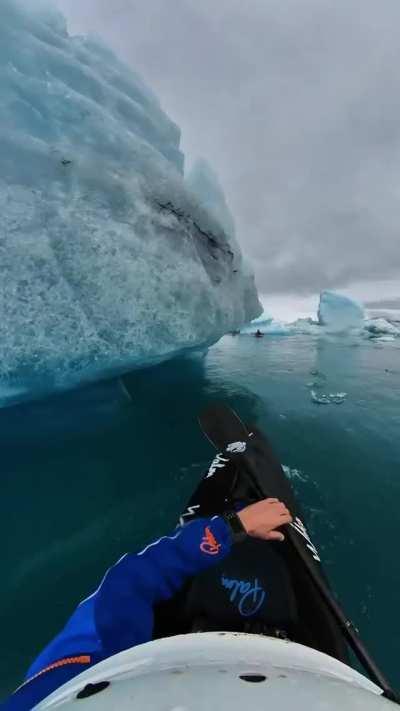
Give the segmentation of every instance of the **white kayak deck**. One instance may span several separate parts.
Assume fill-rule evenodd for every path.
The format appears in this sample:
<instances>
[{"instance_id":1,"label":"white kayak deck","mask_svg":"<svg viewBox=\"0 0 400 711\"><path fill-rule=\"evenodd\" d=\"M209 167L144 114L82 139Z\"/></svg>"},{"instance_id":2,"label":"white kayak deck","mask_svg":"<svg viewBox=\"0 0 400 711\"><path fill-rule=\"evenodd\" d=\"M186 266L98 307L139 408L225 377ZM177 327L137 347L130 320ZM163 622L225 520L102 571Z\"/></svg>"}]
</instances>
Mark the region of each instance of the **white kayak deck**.
<instances>
[{"instance_id":1,"label":"white kayak deck","mask_svg":"<svg viewBox=\"0 0 400 711\"><path fill-rule=\"evenodd\" d=\"M314 650L292 642L256 635L225 632L213 632L184 635L157 640L129 649L94 666L73 679L36 706L37 711L60 708L64 711L75 709L105 711L238 711L336 711L376 711L399 707L381 696L382 690L356 671L335 659ZM77 694L88 685L108 681L110 686L85 699L77 699Z\"/></svg>"}]
</instances>

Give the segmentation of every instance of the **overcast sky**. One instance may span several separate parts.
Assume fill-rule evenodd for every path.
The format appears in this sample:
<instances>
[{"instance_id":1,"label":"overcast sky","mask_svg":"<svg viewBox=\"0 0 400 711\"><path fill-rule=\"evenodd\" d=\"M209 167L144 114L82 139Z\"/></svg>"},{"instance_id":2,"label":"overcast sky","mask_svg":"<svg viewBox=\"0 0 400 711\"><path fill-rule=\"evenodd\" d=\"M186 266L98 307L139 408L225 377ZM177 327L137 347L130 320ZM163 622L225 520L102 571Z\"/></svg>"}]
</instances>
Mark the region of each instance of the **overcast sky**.
<instances>
[{"instance_id":1,"label":"overcast sky","mask_svg":"<svg viewBox=\"0 0 400 711\"><path fill-rule=\"evenodd\" d=\"M190 160L199 155L208 159L218 172L236 221L239 240L255 268L259 292L276 295L291 292L302 298L326 288L344 289L366 300L400 296L400 1L392 0L56 0L70 20L70 30L100 33L147 81L159 97L166 112L182 127L183 147Z\"/></svg>"}]
</instances>

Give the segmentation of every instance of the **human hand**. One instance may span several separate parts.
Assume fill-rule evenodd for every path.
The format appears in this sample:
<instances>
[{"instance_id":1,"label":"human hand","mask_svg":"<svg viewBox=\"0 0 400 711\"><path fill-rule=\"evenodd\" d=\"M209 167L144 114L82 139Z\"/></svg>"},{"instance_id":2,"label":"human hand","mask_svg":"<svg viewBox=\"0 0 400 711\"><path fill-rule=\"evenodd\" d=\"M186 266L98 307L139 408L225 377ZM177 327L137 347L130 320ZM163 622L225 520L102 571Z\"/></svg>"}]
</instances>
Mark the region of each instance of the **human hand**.
<instances>
[{"instance_id":1,"label":"human hand","mask_svg":"<svg viewBox=\"0 0 400 711\"><path fill-rule=\"evenodd\" d=\"M291 523L293 519L289 511L283 503L276 498L268 498L246 507L237 514L248 535L266 540L274 540L283 541L285 537L282 532L275 530L281 526Z\"/></svg>"}]
</instances>

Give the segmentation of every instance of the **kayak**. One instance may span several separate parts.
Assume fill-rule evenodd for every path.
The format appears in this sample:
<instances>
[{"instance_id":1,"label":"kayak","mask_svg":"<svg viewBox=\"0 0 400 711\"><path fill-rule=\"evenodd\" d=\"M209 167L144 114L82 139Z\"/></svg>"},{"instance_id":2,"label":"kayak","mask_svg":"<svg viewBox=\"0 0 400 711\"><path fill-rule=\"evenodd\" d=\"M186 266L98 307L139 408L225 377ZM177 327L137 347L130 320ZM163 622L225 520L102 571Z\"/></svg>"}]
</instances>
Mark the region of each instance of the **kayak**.
<instances>
[{"instance_id":1,"label":"kayak","mask_svg":"<svg viewBox=\"0 0 400 711\"><path fill-rule=\"evenodd\" d=\"M246 426L235 413L224 405L213 405L199 417L201 427L217 451L213 460L181 514L177 525L181 526L196 518L223 514L269 497L282 500L292 513L293 522L284 527L285 541L263 541L249 537L233 545L230 554L220 563L190 580L175 598L156 607L154 617L154 632L152 641L121 652L99 663L71 680L38 705L36 711L58 708L68 711L76 708L101 711L140 709L155 711L242 711L246 705L254 711L277 708L283 711L338 711L389 711L398 707L399 699L365 648L355 629L334 598L322 566L319 552L308 531L303 513L290 484L266 436L254 427ZM357 656L370 678L350 666L350 649ZM204 536L203 543L211 554L217 543L211 536Z\"/></svg>"},{"instance_id":2,"label":"kayak","mask_svg":"<svg viewBox=\"0 0 400 711\"><path fill-rule=\"evenodd\" d=\"M173 634L223 629L238 632L251 632L294 641L327 654L345 663L349 662L349 650L341 630L287 535L284 542L264 541L249 537L244 541L233 546L231 553L224 561L192 580L175 599L159 606L156 615L155 638L162 638ZM246 428L237 416L224 406L214 406L207 412L207 420L214 434L213 443L219 451L181 514L180 523L188 522L196 517L207 517L238 509L267 497L275 497L285 503L294 518L291 528L317 578L327 584L319 553L309 534L302 511L295 497L291 486L266 437L255 428ZM254 462L254 476L250 476L241 456L244 452Z\"/></svg>"},{"instance_id":3,"label":"kayak","mask_svg":"<svg viewBox=\"0 0 400 711\"><path fill-rule=\"evenodd\" d=\"M210 406L199 418L200 426L218 452L178 520L181 525L197 517L223 514L269 497L277 498L286 504L294 520L286 529L284 542L266 541L250 538L233 546L230 555L221 563L192 580L176 598L160 606L156 612L155 639L170 635L219 630L260 634L291 641L325 654L347 665L354 653L370 678L380 686L385 696L399 703L399 698L363 644L354 625L346 616L332 593L322 565L319 552L308 531L302 509L266 435L253 426L246 426L234 411L224 404L217 403Z\"/></svg>"}]
</instances>

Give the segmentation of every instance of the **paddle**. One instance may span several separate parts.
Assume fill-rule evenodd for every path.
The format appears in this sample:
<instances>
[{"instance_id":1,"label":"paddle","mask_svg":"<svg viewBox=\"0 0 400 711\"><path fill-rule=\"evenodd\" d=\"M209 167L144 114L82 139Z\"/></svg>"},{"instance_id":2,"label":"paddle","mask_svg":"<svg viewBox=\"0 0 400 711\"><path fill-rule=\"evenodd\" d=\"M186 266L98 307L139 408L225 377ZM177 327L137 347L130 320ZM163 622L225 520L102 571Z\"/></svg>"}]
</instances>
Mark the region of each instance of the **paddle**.
<instances>
[{"instance_id":1,"label":"paddle","mask_svg":"<svg viewBox=\"0 0 400 711\"><path fill-rule=\"evenodd\" d=\"M266 491L260 482L262 463L259 456L252 456L252 435L236 413L224 404L217 403L208 408L199 416L199 422L205 434L217 449L225 450L228 444L234 442L238 445L243 441L246 445L245 450L239 446L229 452L229 456L233 457L239 461L242 469L250 478L258 496L262 499L271 496L271 492ZM333 615L341 629L348 643L372 680L382 688L384 696L400 705L400 698L394 690L369 653L361 639L354 625L347 617L333 595L323 577L318 575L314 559L294 528L289 524L285 529L286 538L295 551L305 568L322 599ZM269 465L275 478L278 473L285 477L282 468L275 455L267 438L257 431L255 439L262 438L266 457L263 463Z\"/></svg>"}]
</instances>

